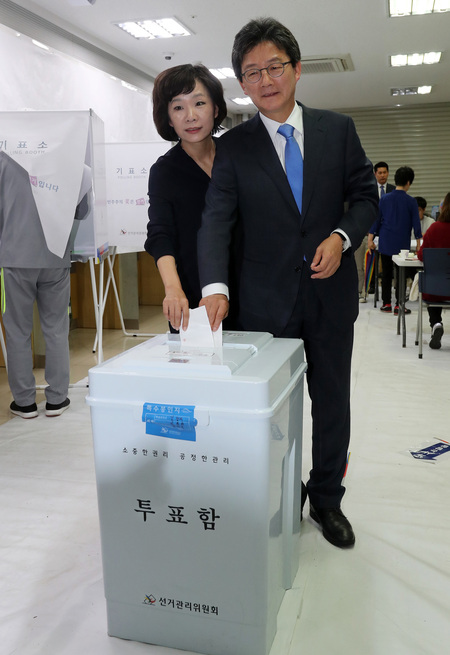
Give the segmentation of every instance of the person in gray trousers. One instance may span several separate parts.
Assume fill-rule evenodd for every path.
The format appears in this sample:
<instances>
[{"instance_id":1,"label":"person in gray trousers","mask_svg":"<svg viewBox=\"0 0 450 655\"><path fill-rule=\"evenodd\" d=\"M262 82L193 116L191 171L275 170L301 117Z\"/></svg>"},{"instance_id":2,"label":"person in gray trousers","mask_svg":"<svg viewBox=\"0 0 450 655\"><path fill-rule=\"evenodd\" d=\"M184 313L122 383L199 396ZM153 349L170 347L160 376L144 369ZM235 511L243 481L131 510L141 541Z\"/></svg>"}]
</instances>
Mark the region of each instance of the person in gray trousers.
<instances>
[{"instance_id":1,"label":"person in gray trousers","mask_svg":"<svg viewBox=\"0 0 450 655\"><path fill-rule=\"evenodd\" d=\"M36 301L46 348L45 363L45 378L48 384L45 390L46 402L45 412L47 416L59 416L69 407L68 391L70 372L68 335L69 331L70 269L70 248L68 243L63 258L54 254L48 249L32 190L28 172L4 152L0 152L0 247L1 285L1 310L6 342L8 379L13 398L10 409L13 414L26 418L38 417L36 401L36 388L33 367L31 337L33 322L33 306Z\"/></svg>"}]
</instances>

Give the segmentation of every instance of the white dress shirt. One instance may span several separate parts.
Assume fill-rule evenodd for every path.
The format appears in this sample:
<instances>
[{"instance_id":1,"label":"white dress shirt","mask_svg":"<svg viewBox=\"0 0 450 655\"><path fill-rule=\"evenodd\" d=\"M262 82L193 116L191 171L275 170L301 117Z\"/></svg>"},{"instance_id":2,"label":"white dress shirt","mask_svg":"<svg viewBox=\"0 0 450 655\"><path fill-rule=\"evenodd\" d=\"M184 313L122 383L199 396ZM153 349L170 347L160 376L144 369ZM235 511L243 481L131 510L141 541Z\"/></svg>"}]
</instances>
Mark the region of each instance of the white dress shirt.
<instances>
[{"instance_id":1,"label":"white dress shirt","mask_svg":"<svg viewBox=\"0 0 450 655\"><path fill-rule=\"evenodd\" d=\"M283 124L273 120L261 114L260 117L269 134L284 170L285 170L285 154L286 138L278 132L279 127ZM294 137L299 145L302 156L304 159L304 145L302 109L296 102L294 108L287 120L284 122L294 127Z\"/></svg>"}]
</instances>

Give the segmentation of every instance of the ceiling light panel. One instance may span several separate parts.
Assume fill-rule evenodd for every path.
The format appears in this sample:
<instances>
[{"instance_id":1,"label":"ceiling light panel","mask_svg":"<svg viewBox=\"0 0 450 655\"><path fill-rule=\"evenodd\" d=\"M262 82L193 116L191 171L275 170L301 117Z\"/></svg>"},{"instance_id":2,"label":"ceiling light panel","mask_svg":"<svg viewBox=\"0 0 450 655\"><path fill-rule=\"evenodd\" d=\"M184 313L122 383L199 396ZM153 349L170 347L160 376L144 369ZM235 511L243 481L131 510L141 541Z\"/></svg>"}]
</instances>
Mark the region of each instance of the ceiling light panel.
<instances>
[{"instance_id":1,"label":"ceiling light panel","mask_svg":"<svg viewBox=\"0 0 450 655\"><path fill-rule=\"evenodd\" d=\"M397 67L406 66L408 63L408 55L401 54L399 55L394 55L390 57L390 63L392 67Z\"/></svg>"},{"instance_id":2,"label":"ceiling light panel","mask_svg":"<svg viewBox=\"0 0 450 655\"><path fill-rule=\"evenodd\" d=\"M48 46L36 40L32 39L32 43L36 46L44 50L45 50L49 51L50 49Z\"/></svg>"},{"instance_id":3,"label":"ceiling light panel","mask_svg":"<svg viewBox=\"0 0 450 655\"><path fill-rule=\"evenodd\" d=\"M228 78L235 78L235 74L233 69L228 67L224 67L224 68L217 69Z\"/></svg>"},{"instance_id":4,"label":"ceiling light panel","mask_svg":"<svg viewBox=\"0 0 450 655\"><path fill-rule=\"evenodd\" d=\"M416 54L408 55L407 65L409 66L413 66L422 65L424 60L424 58L423 54L415 53Z\"/></svg>"},{"instance_id":5,"label":"ceiling light panel","mask_svg":"<svg viewBox=\"0 0 450 655\"><path fill-rule=\"evenodd\" d=\"M77 6L90 6L94 4L95 4L96 0L67 0L70 5Z\"/></svg>"},{"instance_id":6,"label":"ceiling light panel","mask_svg":"<svg viewBox=\"0 0 450 655\"><path fill-rule=\"evenodd\" d=\"M129 21L125 21L118 23L113 23L118 27L137 39L146 39L171 38L181 36L190 36L192 33L174 18L163 18L165 19Z\"/></svg>"},{"instance_id":7,"label":"ceiling light panel","mask_svg":"<svg viewBox=\"0 0 450 655\"><path fill-rule=\"evenodd\" d=\"M230 99L236 104L241 105L248 105L253 104L251 99L247 97L244 98L240 97Z\"/></svg>"},{"instance_id":8,"label":"ceiling light panel","mask_svg":"<svg viewBox=\"0 0 450 655\"><path fill-rule=\"evenodd\" d=\"M234 78L235 76L234 71L230 68L224 67L226 68L218 68L220 69L211 68L209 69L211 73L215 76L220 80L226 79L229 78Z\"/></svg>"},{"instance_id":9,"label":"ceiling light panel","mask_svg":"<svg viewBox=\"0 0 450 655\"><path fill-rule=\"evenodd\" d=\"M415 15L420 15L434 13L446 12L450 11L450 0L389 0L389 15L392 17Z\"/></svg>"},{"instance_id":10,"label":"ceiling light panel","mask_svg":"<svg viewBox=\"0 0 450 655\"><path fill-rule=\"evenodd\" d=\"M432 92L432 86L413 86L415 87L395 88L390 89L391 96L397 96L414 95L421 94L419 95L428 94Z\"/></svg>"},{"instance_id":11,"label":"ceiling light panel","mask_svg":"<svg viewBox=\"0 0 450 655\"><path fill-rule=\"evenodd\" d=\"M434 4L435 4L434 0L412 0L412 7L411 12L413 15L417 15L431 13L434 11Z\"/></svg>"},{"instance_id":12,"label":"ceiling light panel","mask_svg":"<svg viewBox=\"0 0 450 655\"><path fill-rule=\"evenodd\" d=\"M429 52L425 53L404 54L394 55L390 57L390 62L392 67L409 66L413 66L425 64L432 64L439 63L441 58L442 52Z\"/></svg>"},{"instance_id":13,"label":"ceiling light panel","mask_svg":"<svg viewBox=\"0 0 450 655\"><path fill-rule=\"evenodd\" d=\"M214 76L220 80L226 79L226 75L222 74L219 69L212 69L212 68L208 70L214 75Z\"/></svg>"},{"instance_id":14,"label":"ceiling light panel","mask_svg":"<svg viewBox=\"0 0 450 655\"><path fill-rule=\"evenodd\" d=\"M432 64L439 63L441 58L442 54L441 52L427 52L429 53L424 53L424 64Z\"/></svg>"}]
</instances>

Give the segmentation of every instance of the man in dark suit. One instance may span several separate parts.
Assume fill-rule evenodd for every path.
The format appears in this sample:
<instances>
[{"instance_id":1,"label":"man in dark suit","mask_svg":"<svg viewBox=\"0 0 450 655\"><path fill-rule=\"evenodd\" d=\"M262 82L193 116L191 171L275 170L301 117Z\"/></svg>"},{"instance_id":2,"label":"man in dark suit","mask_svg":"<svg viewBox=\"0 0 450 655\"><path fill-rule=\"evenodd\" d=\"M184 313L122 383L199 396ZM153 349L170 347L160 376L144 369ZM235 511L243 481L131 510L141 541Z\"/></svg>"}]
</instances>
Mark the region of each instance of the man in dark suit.
<instances>
[{"instance_id":1,"label":"man in dark suit","mask_svg":"<svg viewBox=\"0 0 450 655\"><path fill-rule=\"evenodd\" d=\"M364 303L367 302L367 295L364 287L365 271L365 254L368 248L368 239L366 235L358 248L354 251L355 255L355 261L358 273L358 286L360 302ZM378 197L380 198L387 193L395 190L395 186L387 182L389 174L389 167L387 163L381 160L380 162L376 163L373 168L375 177L377 181ZM372 279L368 293L372 295L375 291L375 279Z\"/></svg>"},{"instance_id":2,"label":"man in dark suit","mask_svg":"<svg viewBox=\"0 0 450 655\"><path fill-rule=\"evenodd\" d=\"M372 166L365 156L351 119L332 112L310 109L295 102L295 90L301 71L299 46L290 31L273 18L251 20L235 37L232 58L235 73L243 89L260 111L255 117L220 137L199 236L199 265L203 298L213 330L217 329L228 310L228 253L235 223L239 231L240 266L239 271L239 326L246 330L267 331L278 337L303 338L308 365L307 377L312 406L313 430L313 465L307 485L311 516L322 527L325 538L338 547L352 546L355 540L351 525L340 509L350 432L350 374L354 322L358 313L357 276L353 253L376 216L378 203ZM303 158L303 190L300 201L296 201L284 169L286 140L277 130L284 123L291 124Z\"/></svg>"},{"instance_id":3,"label":"man in dark suit","mask_svg":"<svg viewBox=\"0 0 450 655\"><path fill-rule=\"evenodd\" d=\"M380 161L374 165L374 174L377 181L378 193L379 198L388 193L396 189L395 185L388 183L389 170L389 166L386 162Z\"/></svg>"}]
</instances>

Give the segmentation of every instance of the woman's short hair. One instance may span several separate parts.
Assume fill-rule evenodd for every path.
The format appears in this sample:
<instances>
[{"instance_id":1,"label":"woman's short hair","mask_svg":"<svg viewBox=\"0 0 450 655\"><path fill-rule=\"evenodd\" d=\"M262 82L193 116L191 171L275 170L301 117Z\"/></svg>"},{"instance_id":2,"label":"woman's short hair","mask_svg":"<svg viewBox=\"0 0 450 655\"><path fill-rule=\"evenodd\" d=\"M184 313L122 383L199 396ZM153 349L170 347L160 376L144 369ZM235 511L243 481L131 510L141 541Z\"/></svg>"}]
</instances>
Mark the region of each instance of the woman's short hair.
<instances>
[{"instance_id":1,"label":"woman's short hair","mask_svg":"<svg viewBox=\"0 0 450 655\"><path fill-rule=\"evenodd\" d=\"M227 114L227 109L224 97L222 83L203 65L184 64L170 68L160 73L155 79L153 91L153 118L157 131L162 138L169 141L177 141L179 137L169 123L168 107L171 100L179 94L188 94L193 91L197 82L201 82L207 90L213 103L218 109L218 113L214 121L213 134L217 133Z\"/></svg>"},{"instance_id":2,"label":"woman's short hair","mask_svg":"<svg viewBox=\"0 0 450 655\"><path fill-rule=\"evenodd\" d=\"M256 46L263 42L272 42L281 50L285 51L293 67L301 60L300 48L297 41L289 29L273 18L267 17L252 20L243 27L235 37L232 52L232 64L234 72L238 80L242 81L242 62L245 55Z\"/></svg>"},{"instance_id":3,"label":"woman's short hair","mask_svg":"<svg viewBox=\"0 0 450 655\"><path fill-rule=\"evenodd\" d=\"M411 184L413 183L415 175L413 169L407 166L402 166L396 170L394 178L395 184L396 186L400 186L404 187L408 182Z\"/></svg>"}]
</instances>

